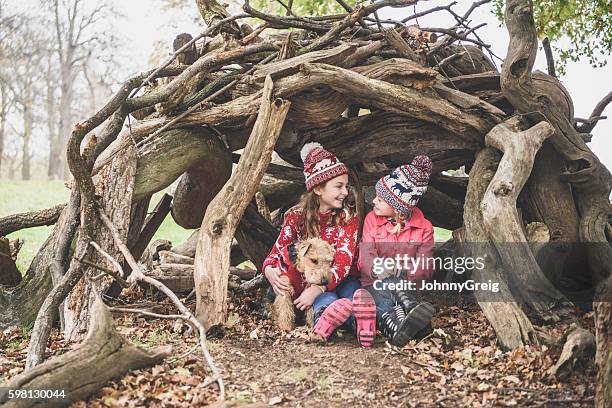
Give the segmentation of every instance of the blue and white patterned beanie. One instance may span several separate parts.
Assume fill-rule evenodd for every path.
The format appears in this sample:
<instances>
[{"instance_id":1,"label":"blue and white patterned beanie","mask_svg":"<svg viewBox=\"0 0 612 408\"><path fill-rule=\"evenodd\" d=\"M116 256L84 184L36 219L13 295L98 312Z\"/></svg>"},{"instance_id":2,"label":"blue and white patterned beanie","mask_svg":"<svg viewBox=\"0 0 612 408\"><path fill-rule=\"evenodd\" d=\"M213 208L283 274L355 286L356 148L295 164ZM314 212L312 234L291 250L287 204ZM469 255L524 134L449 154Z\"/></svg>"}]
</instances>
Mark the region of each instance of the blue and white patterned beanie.
<instances>
[{"instance_id":1,"label":"blue and white patterned beanie","mask_svg":"<svg viewBox=\"0 0 612 408\"><path fill-rule=\"evenodd\" d=\"M432 161L427 155L419 155L414 158L412 163L398 167L389 175L382 177L377 183L375 187L377 195L401 214L409 214L417 204L419 200L426 192L430 175L432 170Z\"/></svg>"}]
</instances>

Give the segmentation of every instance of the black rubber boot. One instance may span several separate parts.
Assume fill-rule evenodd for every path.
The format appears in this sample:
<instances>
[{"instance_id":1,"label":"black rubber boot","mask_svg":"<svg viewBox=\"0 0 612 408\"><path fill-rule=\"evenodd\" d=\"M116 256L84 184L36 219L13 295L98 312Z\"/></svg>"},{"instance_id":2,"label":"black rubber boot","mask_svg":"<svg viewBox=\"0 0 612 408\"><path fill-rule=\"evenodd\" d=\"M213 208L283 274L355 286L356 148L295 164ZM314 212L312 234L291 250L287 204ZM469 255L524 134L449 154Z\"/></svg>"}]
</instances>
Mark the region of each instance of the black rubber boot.
<instances>
[{"instance_id":1,"label":"black rubber boot","mask_svg":"<svg viewBox=\"0 0 612 408\"><path fill-rule=\"evenodd\" d=\"M389 339L391 344L400 347L405 346L409 340L416 338L421 331L426 331L427 326L431 327L430 324L434 311L434 307L430 304L425 302L420 303L414 302L415 304L411 305L411 309L406 313L403 305L396 305L394 309L384 314L382 318L381 330L385 336Z\"/></svg>"},{"instance_id":2,"label":"black rubber boot","mask_svg":"<svg viewBox=\"0 0 612 408\"><path fill-rule=\"evenodd\" d=\"M412 294L408 292L399 290L397 291L393 291L394 296L397 302L404 307L404 311L407 313L414 307L420 303L415 301Z\"/></svg>"},{"instance_id":3,"label":"black rubber boot","mask_svg":"<svg viewBox=\"0 0 612 408\"><path fill-rule=\"evenodd\" d=\"M433 333L433 329L430 322L427 326L422 329L417 333L416 334L414 338L416 340L420 340L426 337L432 333Z\"/></svg>"}]
</instances>

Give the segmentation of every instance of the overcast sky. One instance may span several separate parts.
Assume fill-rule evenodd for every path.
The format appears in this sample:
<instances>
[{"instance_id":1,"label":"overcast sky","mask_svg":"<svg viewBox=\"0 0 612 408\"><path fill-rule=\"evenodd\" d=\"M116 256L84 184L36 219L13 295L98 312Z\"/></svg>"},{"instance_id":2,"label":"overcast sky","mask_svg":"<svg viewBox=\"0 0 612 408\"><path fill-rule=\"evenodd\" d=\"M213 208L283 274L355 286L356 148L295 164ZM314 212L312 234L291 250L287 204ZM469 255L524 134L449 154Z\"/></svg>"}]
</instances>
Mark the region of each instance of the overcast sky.
<instances>
[{"instance_id":1,"label":"overcast sky","mask_svg":"<svg viewBox=\"0 0 612 408\"><path fill-rule=\"evenodd\" d=\"M174 36L180 32L189 32L195 36L205 28L199 21L194 0L192 7L168 15L150 7L150 0L137 0L125 1L117 0L117 7L125 16L127 24L121 28L122 33L135 40L128 42L138 47L130 51L132 67L132 71L139 71L147 68L147 61L153 49L154 42L160 40L170 44ZM597 102L612 89L612 65L596 69L592 68L586 60L575 63L569 63L566 75L560 79L573 97L576 117L588 117ZM486 4L473 13L471 17L475 23L486 22L488 25L478 30L479 35L492 46L493 52L504 59L507 52L508 36L506 29L500 26L498 21L490 11L490 7ZM600 122L593 132L593 140L589 145L607 167L612 170L612 105L605 111L611 119ZM440 12L419 19L420 26L439 27L450 27L454 22L448 13ZM412 8L401 10L402 9L385 8L379 14L381 18L400 19L412 13ZM428 9L436 5L445 5L450 1L429 1L417 4L417 11ZM539 50L535 68L546 71L545 55ZM473 1L462 1L453 9L462 14ZM495 61L498 66L500 61Z\"/></svg>"}]
</instances>

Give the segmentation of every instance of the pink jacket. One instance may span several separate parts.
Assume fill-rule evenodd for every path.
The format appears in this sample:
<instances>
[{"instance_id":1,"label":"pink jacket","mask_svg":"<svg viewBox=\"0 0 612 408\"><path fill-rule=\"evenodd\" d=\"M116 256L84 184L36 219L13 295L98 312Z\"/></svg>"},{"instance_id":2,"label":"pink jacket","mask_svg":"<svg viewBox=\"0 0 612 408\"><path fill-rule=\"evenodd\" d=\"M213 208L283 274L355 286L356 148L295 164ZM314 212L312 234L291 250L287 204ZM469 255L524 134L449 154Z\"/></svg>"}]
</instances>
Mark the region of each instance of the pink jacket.
<instances>
[{"instance_id":1,"label":"pink jacket","mask_svg":"<svg viewBox=\"0 0 612 408\"><path fill-rule=\"evenodd\" d=\"M391 233L393 225L385 216L378 216L372 211L366 216L363 228L362 240L360 247L358 265L362 285L366 286L372 284L374 280L382 276L374 273L374 267L382 268L382 258L391 258L396 259L399 254L401 261L402 277L414 281L430 279L434 271L433 259L434 231L432 224L424 216L420 209L415 208L409 221L402 228L398 234Z\"/></svg>"}]
</instances>

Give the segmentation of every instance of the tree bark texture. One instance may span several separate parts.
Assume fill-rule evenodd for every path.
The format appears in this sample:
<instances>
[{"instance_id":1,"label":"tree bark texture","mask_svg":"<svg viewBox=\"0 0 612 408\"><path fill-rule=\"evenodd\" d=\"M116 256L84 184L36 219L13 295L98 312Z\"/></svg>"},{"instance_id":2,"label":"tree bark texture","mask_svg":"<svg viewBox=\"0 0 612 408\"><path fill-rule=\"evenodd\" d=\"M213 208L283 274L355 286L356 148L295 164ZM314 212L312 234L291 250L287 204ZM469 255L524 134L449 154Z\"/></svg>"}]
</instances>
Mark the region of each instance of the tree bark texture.
<instances>
[{"instance_id":1,"label":"tree bark texture","mask_svg":"<svg viewBox=\"0 0 612 408\"><path fill-rule=\"evenodd\" d=\"M515 288L514 295L518 301L526 304L545 322L559 318L551 311L567 302L564 297L546 278L540 269L527 242L522 224L516 208L516 200L532 169L535 156L544 140L555 131L547 122L542 122L522 132L518 130L520 123L516 117L497 126L488 133L485 139L487 145L496 148L504 153L496 172L484 195L481 205L484 225L501 258L504 265L510 273L508 279Z\"/></svg>"},{"instance_id":2,"label":"tree bark texture","mask_svg":"<svg viewBox=\"0 0 612 408\"><path fill-rule=\"evenodd\" d=\"M127 150L125 155L116 157L109 165L102 169L96 187L96 194L101 197L100 202L101 207L119 229L123 242L127 241L131 218L132 198L137 161L136 150L132 147ZM65 323L65 337L71 339L77 339L87 331L91 314L91 309L96 298L106 292L113 280L110 276L101 275L99 270L91 267L86 267L82 277L66 300L64 309ZM101 223L96 223L92 240L97 244L113 258L119 262L123 260L121 253L115 244L112 235ZM114 267L107 258L94 251L90 251L87 261L114 271Z\"/></svg>"},{"instance_id":3,"label":"tree bark texture","mask_svg":"<svg viewBox=\"0 0 612 408\"><path fill-rule=\"evenodd\" d=\"M174 193L172 209L172 216L176 223L186 229L194 229L200 226L208 205L230 177L232 170L232 163L231 154L217 137L211 136L200 140L204 142L202 148L202 159L189 168L181 177Z\"/></svg>"},{"instance_id":4,"label":"tree bark texture","mask_svg":"<svg viewBox=\"0 0 612 408\"><path fill-rule=\"evenodd\" d=\"M500 257L490 239L484 225L483 215L481 211L481 202L496 172L501 156L494 148L485 148L477 154L475 163L471 170L466 197L463 217L465 226L465 239L460 239L460 243L466 243L468 250L473 243L475 251L471 256L484 256L486 261L485 268L481 270L475 269L472 274L474 281L485 282L490 281L499 282L499 293L495 294L495 301L483 297L481 291L475 291L475 295L481 308L494 329L501 347L505 349L514 349L528 344L537 342L536 333L529 319L515 300L508 286L505 268Z\"/></svg>"},{"instance_id":5,"label":"tree bark texture","mask_svg":"<svg viewBox=\"0 0 612 408\"><path fill-rule=\"evenodd\" d=\"M202 225L197 245L194 276L196 287L196 317L207 329L211 327L225 322L227 311L227 288L229 272L230 245L239 221L253 196L271 158L272 151L280 133L286 116L290 106L290 102L273 98L273 83L271 78L266 78L258 116L248 143L237 167L232 176L208 207Z\"/></svg>"}]
</instances>

